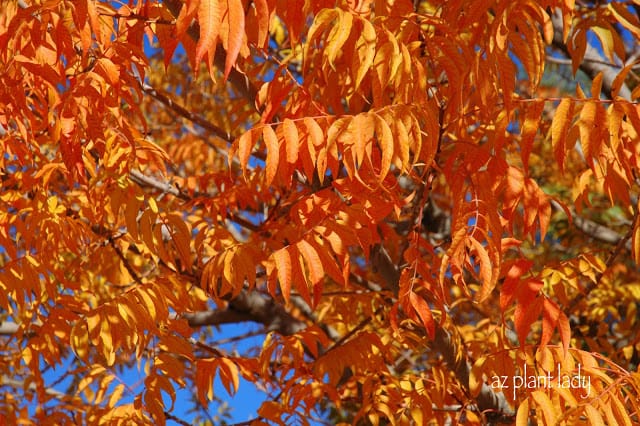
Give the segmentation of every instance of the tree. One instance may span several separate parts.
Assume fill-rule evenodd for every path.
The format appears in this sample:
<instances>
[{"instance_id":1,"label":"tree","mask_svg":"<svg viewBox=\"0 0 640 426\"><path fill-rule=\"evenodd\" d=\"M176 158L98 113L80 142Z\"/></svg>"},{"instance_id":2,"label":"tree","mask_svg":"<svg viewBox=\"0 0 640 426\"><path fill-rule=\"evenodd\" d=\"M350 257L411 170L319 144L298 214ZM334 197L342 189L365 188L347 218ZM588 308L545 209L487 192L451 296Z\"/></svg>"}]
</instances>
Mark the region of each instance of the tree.
<instances>
[{"instance_id":1,"label":"tree","mask_svg":"<svg viewBox=\"0 0 640 426\"><path fill-rule=\"evenodd\" d=\"M638 424L640 261L638 74L640 9L634 2L512 1L369 1L182 0L111 2L85 0L2 0L0 19L0 166L2 181L0 220L0 308L2 340L0 416L3 423L163 424L168 420L187 425L174 411L177 388L193 389L195 417L214 409L216 376L232 396L241 377L266 389L256 424L305 424L313 417L332 423L386 424L461 423ZM240 353L217 345L216 326L249 322L262 324L263 345ZM130 387L121 375L143 365L144 382ZM65 366L55 379L49 369Z\"/></svg>"}]
</instances>

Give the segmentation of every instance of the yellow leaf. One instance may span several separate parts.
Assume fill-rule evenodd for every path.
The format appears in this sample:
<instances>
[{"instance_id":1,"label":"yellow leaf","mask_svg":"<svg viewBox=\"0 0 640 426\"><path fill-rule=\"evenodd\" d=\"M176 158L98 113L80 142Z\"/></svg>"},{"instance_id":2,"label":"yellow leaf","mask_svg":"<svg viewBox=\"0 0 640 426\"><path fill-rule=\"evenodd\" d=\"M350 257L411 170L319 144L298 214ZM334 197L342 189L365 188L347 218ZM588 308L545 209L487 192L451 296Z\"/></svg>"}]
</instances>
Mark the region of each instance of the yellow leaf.
<instances>
[{"instance_id":1,"label":"yellow leaf","mask_svg":"<svg viewBox=\"0 0 640 426\"><path fill-rule=\"evenodd\" d=\"M149 197L148 199L148 203L150 208L153 213L158 214L158 207L156 202L154 198L153 197Z\"/></svg>"},{"instance_id":2,"label":"yellow leaf","mask_svg":"<svg viewBox=\"0 0 640 426\"><path fill-rule=\"evenodd\" d=\"M604 420L598 411L591 404L587 404L585 407L585 413L589 421L589 424L593 426L600 426L600 425L604 426L605 424Z\"/></svg>"},{"instance_id":3,"label":"yellow leaf","mask_svg":"<svg viewBox=\"0 0 640 426\"><path fill-rule=\"evenodd\" d=\"M362 57L358 65L356 74L354 90L357 90L360 86L364 78L370 69L375 59L376 33L374 27L368 20L361 20L363 27L359 40L358 51L364 51L360 54Z\"/></svg>"},{"instance_id":4,"label":"yellow leaf","mask_svg":"<svg viewBox=\"0 0 640 426\"><path fill-rule=\"evenodd\" d=\"M519 406L516 415L515 426L528 426L529 422L529 400L525 399Z\"/></svg>"},{"instance_id":5,"label":"yellow leaf","mask_svg":"<svg viewBox=\"0 0 640 426\"><path fill-rule=\"evenodd\" d=\"M535 401L537 406L541 409L543 415L545 420L545 424L550 425L555 425L557 421L557 417L553 403L547 395L543 390L535 390L531 395Z\"/></svg>"},{"instance_id":6,"label":"yellow leaf","mask_svg":"<svg viewBox=\"0 0 640 426\"><path fill-rule=\"evenodd\" d=\"M111 393L109 400L107 404L107 407L112 408L116 406L116 405L120 400L124 391L125 387L124 383L120 383L115 386L115 387Z\"/></svg>"}]
</instances>

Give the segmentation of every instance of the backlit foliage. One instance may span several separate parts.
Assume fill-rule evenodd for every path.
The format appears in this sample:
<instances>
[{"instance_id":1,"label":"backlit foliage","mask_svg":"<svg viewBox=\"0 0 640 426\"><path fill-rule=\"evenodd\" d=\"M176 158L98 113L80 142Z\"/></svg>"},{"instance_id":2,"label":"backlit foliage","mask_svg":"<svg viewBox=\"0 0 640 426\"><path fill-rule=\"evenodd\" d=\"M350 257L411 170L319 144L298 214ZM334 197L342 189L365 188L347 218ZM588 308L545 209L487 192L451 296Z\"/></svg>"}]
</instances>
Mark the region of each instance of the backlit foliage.
<instances>
[{"instance_id":1,"label":"backlit foliage","mask_svg":"<svg viewBox=\"0 0 640 426\"><path fill-rule=\"evenodd\" d=\"M93 0L0 0L0 424L155 424L215 421L216 412L248 380L266 393L254 424L307 424L311 419L360 424L485 424L492 421L522 424L639 424L640 331L639 109L640 8L633 2L500 0L384 1L182 0L111 2ZM261 344L239 350L220 341L249 338L233 328L222 334L219 325L258 322ZM219 395L214 380L227 390ZM178 401L189 390L194 398Z\"/></svg>"}]
</instances>

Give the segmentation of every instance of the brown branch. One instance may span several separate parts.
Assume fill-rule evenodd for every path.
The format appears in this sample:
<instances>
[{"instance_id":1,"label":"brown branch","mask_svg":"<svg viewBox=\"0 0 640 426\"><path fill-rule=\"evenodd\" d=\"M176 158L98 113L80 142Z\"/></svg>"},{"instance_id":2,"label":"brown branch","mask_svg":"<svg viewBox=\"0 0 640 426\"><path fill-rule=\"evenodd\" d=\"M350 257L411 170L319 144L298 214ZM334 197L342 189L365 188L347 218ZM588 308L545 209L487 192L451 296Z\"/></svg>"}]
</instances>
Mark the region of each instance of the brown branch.
<instances>
[{"instance_id":1,"label":"brown branch","mask_svg":"<svg viewBox=\"0 0 640 426\"><path fill-rule=\"evenodd\" d=\"M445 329L437 325L433 343L433 347L438 348L444 360L448 366L454 373L457 379L469 393L469 381L471 368L469 363L465 356L461 355L458 348L460 346ZM478 411L484 413L488 419L500 423L511 423L515 418L515 413L506 400L503 393L495 393L488 384L483 383L479 395L475 398Z\"/></svg>"},{"instance_id":2,"label":"brown branch","mask_svg":"<svg viewBox=\"0 0 640 426\"><path fill-rule=\"evenodd\" d=\"M0 335L10 336L15 334L18 330L19 329L19 325L13 322L9 322L5 321L0 324Z\"/></svg>"},{"instance_id":3,"label":"brown branch","mask_svg":"<svg viewBox=\"0 0 640 426\"><path fill-rule=\"evenodd\" d=\"M602 72L602 91L608 98L612 99L613 83L621 68L607 61L592 44L588 43L582 61L578 67L592 79ZM562 38L563 32L563 22L561 13L558 9L551 17L554 31L554 37L552 42L552 46L559 50L570 58L569 50L565 42ZM617 96L621 97L627 100L631 100L631 92L626 84L622 84Z\"/></svg>"},{"instance_id":4,"label":"brown branch","mask_svg":"<svg viewBox=\"0 0 640 426\"><path fill-rule=\"evenodd\" d=\"M36 392L37 388L36 384L32 380L27 387L24 381L11 378L5 375L0 376L0 386L10 386L17 389L21 389L25 391ZM76 396L69 395L49 387L47 387L43 390L46 394L62 401L76 400Z\"/></svg>"},{"instance_id":5,"label":"brown branch","mask_svg":"<svg viewBox=\"0 0 640 426\"><path fill-rule=\"evenodd\" d=\"M191 426L191 424L173 415L167 411L164 411L165 418L169 420L171 420L177 423L182 426Z\"/></svg>"},{"instance_id":6,"label":"brown branch","mask_svg":"<svg viewBox=\"0 0 640 426\"><path fill-rule=\"evenodd\" d=\"M143 92L147 94L172 110L182 117L190 121L211 132L216 136L230 143L234 141L234 136L220 127L212 123L201 116L190 111L153 87L146 83L140 83L140 86ZM221 150L221 148L209 143L207 144L217 150Z\"/></svg>"},{"instance_id":7,"label":"brown branch","mask_svg":"<svg viewBox=\"0 0 640 426\"><path fill-rule=\"evenodd\" d=\"M161 181L153 177L148 176L137 170L130 170L129 174L132 181L138 185L142 187L151 187L156 189L164 193L170 194L185 201L191 200L190 196L182 192L176 187L167 182Z\"/></svg>"},{"instance_id":8,"label":"brown branch","mask_svg":"<svg viewBox=\"0 0 640 426\"><path fill-rule=\"evenodd\" d=\"M631 243L629 240L629 236L622 235L615 231L605 226L591 220L582 217L572 212L572 216L573 222L580 231L591 237L600 241L612 244L620 244L622 241L622 246L628 249L631 249Z\"/></svg>"},{"instance_id":9,"label":"brown branch","mask_svg":"<svg viewBox=\"0 0 640 426\"><path fill-rule=\"evenodd\" d=\"M469 393L470 389L469 379L471 367L469 361L460 348L460 344L454 341L450 333L439 324L435 324L436 330L432 346L438 350L449 367L465 390ZM485 382L479 394L475 399L478 411L483 413L494 422L503 423L511 423L514 419L515 413L506 400L503 393L496 393ZM390 256L381 247L376 249L377 254L372 256L372 264L386 282L381 286L388 289L399 289L399 272L397 266L392 261Z\"/></svg>"},{"instance_id":10,"label":"brown branch","mask_svg":"<svg viewBox=\"0 0 640 426\"><path fill-rule=\"evenodd\" d=\"M608 227L591 220L583 217L577 214L574 209L565 207L555 200L551 200L551 204L554 209L565 212L576 227L585 234L590 237L605 243L614 244L618 245L622 243L620 249L625 248L631 250L630 234L623 235ZM632 223L635 223L638 214L637 212Z\"/></svg>"},{"instance_id":11,"label":"brown branch","mask_svg":"<svg viewBox=\"0 0 640 426\"><path fill-rule=\"evenodd\" d=\"M272 298L255 291L250 292L243 290L238 296L230 301L227 310L217 310L201 311L193 313L186 313L182 315L188 322L191 327L213 326L223 324L238 322L254 322L262 324L267 331L276 331L283 335L291 335L308 327L306 323L294 317L281 305L275 302Z\"/></svg>"}]
</instances>

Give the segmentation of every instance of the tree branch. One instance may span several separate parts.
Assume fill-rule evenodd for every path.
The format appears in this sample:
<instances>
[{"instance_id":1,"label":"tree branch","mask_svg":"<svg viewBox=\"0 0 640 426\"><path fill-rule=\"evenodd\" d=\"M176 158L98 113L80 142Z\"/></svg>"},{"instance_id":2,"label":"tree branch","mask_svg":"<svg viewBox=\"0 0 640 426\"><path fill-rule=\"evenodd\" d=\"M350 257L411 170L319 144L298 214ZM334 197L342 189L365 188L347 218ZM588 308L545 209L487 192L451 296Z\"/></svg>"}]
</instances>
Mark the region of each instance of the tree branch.
<instances>
[{"instance_id":1,"label":"tree branch","mask_svg":"<svg viewBox=\"0 0 640 426\"><path fill-rule=\"evenodd\" d=\"M229 143L233 142L234 138L230 133L200 116L187 109L156 89L146 83L141 82L140 85L142 91L158 101L172 110L182 117L194 123L211 132L218 137ZM208 145L217 150L222 150L221 148L209 143Z\"/></svg>"},{"instance_id":2,"label":"tree branch","mask_svg":"<svg viewBox=\"0 0 640 426\"><path fill-rule=\"evenodd\" d=\"M578 229L590 237L605 243L614 244L619 244L621 240L625 239L624 243L624 247L629 250L631 249L631 241L625 236L606 226L599 224L596 222L578 215L573 209L566 208L556 201L551 200L552 207L557 210L566 212L569 218Z\"/></svg>"},{"instance_id":3,"label":"tree branch","mask_svg":"<svg viewBox=\"0 0 640 426\"><path fill-rule=\"evenodd\" d=\"M5 321L0 324L0 335L2 335L9 336L15 334L18 330L19 327L18 324L9 321L9 322Z\"/></svg>"},{"instance_id":4,"label":"tree branch","mask_svg":"<svg viewBox=\"0 0 640 426\"><path fill-rule=\"evenodd\" d=\"M308 327L306 323L292 316L284 307L277 303L271 298L255 291L251 292L243 290L238 296L230 301L227 310L213 310L182 314L182 317L186 319L191 327L199 327L216 325L239 322L256 322L264 325L267 331L276 331L283 335L291 335Z\"/></svg>"},{"instance_id":5,"label":"tree branch","mask_svg":"<svg viewBox=\"0 0 640 426\"><path fill-rule=\"evenodd\" d=\"M455 375L457 379L468 393L470 389L469 380L471 366L459 344L453 340L451 334L443 328L440 324L436 323L436 331L432 346L442 354L444 360ZM503 393L496 393L487 384L483 383L480 394L475 398L478 410L483 413L494 422L503 423L513 423L515 413L506 400ZM378 271L385 282L382 287L393 290L399 288L399 273L398 268L392 261L388 254L381 246L373 251L371 257L374 268Z\"/></svg>"},{"instance_id":6,"label":"tree branch","mask_svg":"<svg viewBox=\"0 0 640 426\"><path fill-rule=\"evenodd\" d=\"M613 83L621 68L608 62L593 45L587 43L585 53L579 67L584 72L593 80L601 72L603 77L602 84L602 91L608 98L612 99ZM561 13L558 8L551 16L554 32L554 36L552 45L570 58L570 55L568 47L562 38L563 32L563 22ZM631 100L631 92L626 84L622 84L617 96L619 96L627 100Z\"/></svg>"}]
</instances>

